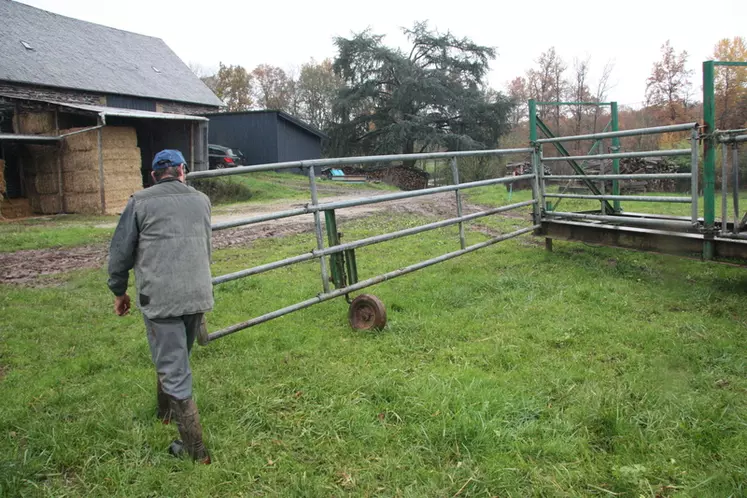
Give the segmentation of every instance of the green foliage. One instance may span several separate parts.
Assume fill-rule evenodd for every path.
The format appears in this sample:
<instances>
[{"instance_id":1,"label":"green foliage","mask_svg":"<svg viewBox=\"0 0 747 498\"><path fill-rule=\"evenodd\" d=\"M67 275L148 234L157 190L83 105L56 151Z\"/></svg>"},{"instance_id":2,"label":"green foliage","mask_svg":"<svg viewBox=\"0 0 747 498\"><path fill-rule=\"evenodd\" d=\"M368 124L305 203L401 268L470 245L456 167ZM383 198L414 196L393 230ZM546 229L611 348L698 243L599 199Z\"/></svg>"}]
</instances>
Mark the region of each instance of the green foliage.
<instances>
[{"instance_id":1,"label":"green foliage","mask_svg":"<svg viewBox=\"0 0 747 498\"><path fill-rule=\"evenodd\" d=\"M496 53L492 48L478 45L467 39L430 31L426 23L416 23L413 28L403 30L413 46L408 53L384 45L382 36L365 31L348 39L339 37L335 41L338 51L333 68L345 83L335 103L335 111L341 121L330 130L332 152L336 155L401 153L410 153L439 148L462 150L496 146L498 138L508 130L508 115L511 105L503 94L487 90L483 80Z\"/></svg>"},{"instance_id":2,"label":"green foliage","mask_svg":"<svg viewBox=\"0 0 747 498\"><path fill-rule=\"evenodd\" d=\"M322 304L195 349L192 356L196 396L214 463L204 467L171 458L165 451L176 430L155 420L155 378L139 312L121 319L113 315L103 270L80 272L57 279L54 286L38 288L0 286L0 359L0 496L23 496L743 496L747 490L747 440L744 429L747 383L744 312L745 279L740 268L561 242L548 254L530 237L507 242L369 289L387 302L390 323L381 334L357 333L347 327L343 299ZM209 317L212 330L318 293L318 264L310 263L227 284L216 289L217 308ZM456 227L357 251L363 278L459 247ZM315 246L313 236L260 240L245 248L215 251L216 275L306 251ZM342 225L347 241L423 222L415 218L382 216ZM491 226L504 230L524 221L497 217ZM467 229L468 243L484 240L483 234Z\"/></svg>"},{"instance_id":3,"label":"green foliage","mask_svg":"<svg viewBox=\"0 0 747 498\"><path fill-rule=\"evenodd\" d=\"M226 103L225 111L240 111L250 109L252 105L251 92L251 75L241 66L225 65L221 62L219 67L219 71L215 77L213 90L218 97Z\"/></svg>"}]
</instances>

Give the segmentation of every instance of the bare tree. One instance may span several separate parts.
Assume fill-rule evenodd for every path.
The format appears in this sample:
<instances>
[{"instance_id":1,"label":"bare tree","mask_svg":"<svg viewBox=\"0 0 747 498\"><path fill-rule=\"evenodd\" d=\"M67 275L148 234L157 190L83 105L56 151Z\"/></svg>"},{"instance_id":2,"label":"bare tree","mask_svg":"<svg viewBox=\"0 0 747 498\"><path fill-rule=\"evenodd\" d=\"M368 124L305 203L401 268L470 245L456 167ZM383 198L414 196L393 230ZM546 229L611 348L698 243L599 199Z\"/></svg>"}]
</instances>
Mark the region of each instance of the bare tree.
<instances>
[{"instance_id":1,"label":"bare tree","mask_svg":"<svg viewBox=\"0 0 747 498\"><path fill-rule=\"evenodd\" d=\"M594 98L595 101L599 103L606 101L608 97L608 91L612 88L610 80L614 67L614 63L612 60L608 60L604 66L596 87L596 92ZM602 113L602 106L596 106L595 108L594 115L593 130L597 132L597 125L599 117Z\"/></svg>"},{"instance_id":2,"label":"bare tree","mask_svg":"<svg viewBox=\"0 0 747 498\"><path fill-rule=\"evenodd\" d=\"M578 103L591 101L593 97L589 88L589 71L591 58L587 56L586 59L574 58L573 65L573 76L569 84L567 96L569 100ZM589 111L589 107L580 104L570 105L573 127L573 132L580 135L582 128L583 118ZM574 146L579 151L581 143L577 141Z\"/></svg>"},{"instance_id":3,"label":"bare tree","mask_svg":"<svg viewBox=\"0 0 747 498\"><path fill-rule=\"evenodd\" d=\"M678 56L668 40L661 48L662 54L662 59L654 63L650 77L647 79L646 96L647 105L663 109L666 108L669 119L673 122L677 120L679 114L684 114L691 85L690 78L693 72L685 68L688 56L687 51L682 51Z\"/></svg>"}]
</instances>

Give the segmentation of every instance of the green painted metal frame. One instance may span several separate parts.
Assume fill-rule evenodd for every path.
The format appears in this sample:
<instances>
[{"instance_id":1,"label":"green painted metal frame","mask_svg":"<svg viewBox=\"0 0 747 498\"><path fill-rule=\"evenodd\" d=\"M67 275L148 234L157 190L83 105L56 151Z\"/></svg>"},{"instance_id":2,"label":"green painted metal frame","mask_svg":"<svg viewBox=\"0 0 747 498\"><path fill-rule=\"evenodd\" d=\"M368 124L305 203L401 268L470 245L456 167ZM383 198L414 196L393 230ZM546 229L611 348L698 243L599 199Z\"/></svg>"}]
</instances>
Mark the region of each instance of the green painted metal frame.
<instances>
[{"instance_id":1,"label":"green painted metal frame","mask_svg":"<svg viewBox=\"0 0 747 498\"><path fill-rule=\"evenodd\" d=\"M537 105L543 105L559 106L564 105L577 105L603 107L610 107L612 118L610 122L613 131L618 131L618 111L617 102L540 102L530 99L528 103L529 111L530 143L534 148L537 137L538 127L547 138L554 138L555 136L547 125L537 115ZM608 201L601 201L602 211L618 213L622 211L619 200L614 200L611 206ZM593 194L598 195L602 194L596 184L589 180L583 180L585 184ZM586 175L584 169L574 160L567 161L578 175ZM567 157L572 156L563 145L557 142L553 144L558 152L563 156ZM613 174L619 174L619 159L614 159L613 164ZM613 195L619 195L619 181L613 180ZM552 212L557 206L560 200L553 207L548 200L544 209ZM613 147L619 148L619 138L614 138ZM597 140L591 147L589 155L599 143Z\"/></svg>"},{"instance_id":2,"label":"green painted metal frame","mask_svg":"<svg viewBox=\"0 0 747 498\"><path fill-rule=\"evenodd\" d=\"M715 118L715 66L738 67L747 67L747 62L727 61L711 61L703 62L703 148L703 184L704 206L704 227L705 241L703 247L703 259L709 260L714 258L714 249L713 238L715 234L715 174L716 152L717 143L715 133L716 129Z\"/></svg>"},{"instance_id":3,"label":"green painted metal frame","mask_svg":"<svg viewBox=\"0 0 747 498\"><path fill-rule=\"evenodd\" d=\"M358 283L358 279L357 264L354 249L348 249L340 253L331 254L330 259L331 277L336 289L338 289ZM325 218L325 224L328 238L329 246L335 246L340 244L341 235L337 228L336 215L334 210L324 210Z\"/></svg>"}]
</instances>

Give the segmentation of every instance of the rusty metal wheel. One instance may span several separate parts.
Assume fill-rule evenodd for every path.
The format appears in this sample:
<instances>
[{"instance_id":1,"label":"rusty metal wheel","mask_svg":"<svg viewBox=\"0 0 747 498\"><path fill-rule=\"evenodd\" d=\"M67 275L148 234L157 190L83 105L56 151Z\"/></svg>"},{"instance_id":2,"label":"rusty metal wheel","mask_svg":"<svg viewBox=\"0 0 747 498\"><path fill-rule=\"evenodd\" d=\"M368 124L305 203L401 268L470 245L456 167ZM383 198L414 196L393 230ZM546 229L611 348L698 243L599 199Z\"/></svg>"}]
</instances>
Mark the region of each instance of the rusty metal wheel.
<instances>
[{"instance_id":1,"label":"rusty metal wheel","mask_svg":"<svg viewBox=\"0 0 747 498\"><path fill-rule=\"evenodd\" d=\"M351 303L349 309L348 317L351 327L357 330L381 330L386 324L387 319L386 314L386 309L382 301L374 295L364 294L356 297Z\"/></svg>"}]
</instances>

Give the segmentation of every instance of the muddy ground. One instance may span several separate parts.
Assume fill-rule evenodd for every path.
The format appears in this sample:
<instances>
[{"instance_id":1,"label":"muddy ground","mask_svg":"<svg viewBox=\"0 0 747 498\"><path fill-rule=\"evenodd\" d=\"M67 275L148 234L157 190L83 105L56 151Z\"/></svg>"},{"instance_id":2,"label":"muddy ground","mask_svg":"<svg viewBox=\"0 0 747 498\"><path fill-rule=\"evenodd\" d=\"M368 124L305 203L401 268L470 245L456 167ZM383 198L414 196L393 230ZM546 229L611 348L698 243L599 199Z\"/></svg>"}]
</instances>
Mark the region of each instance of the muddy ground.
<instances>
[{"instance_id":1,"label":"muddy ground","mask_svg":"<svg viewBox=\"0 0 747 498\"><path fill-rule=\"evenodd\" d=\"M98 268L105 264L108 248L104 243L80 247L16 251L11 253L0 253L0 283L12 283L26 285L39 285L42 277L82 269ZM338 210L337 219L341 222L363 218L373 214L385 212L395 215L414 215L437 219L443 219L456 216L456 202L452 192L420 198L410 198L385 203L359 206ZM259 239L289 236L312 231L314 227L312 215L303 215L237 228L218 231L213 234L213 249L246 246ZM251 217L281 210L303 207L304 203L288 202L214 209L213 223ZM351 192L344 196L325 198L323 203L362 197L360 192ZM469 228L490 235L497 235L497 231L475 222ZM462 213L467 214L483 210L479 206L464 203ZM523 213L504 213L513 218L527 219ZM364 196L372 196L369 190Z\"/></svg>"}]
</instances>

